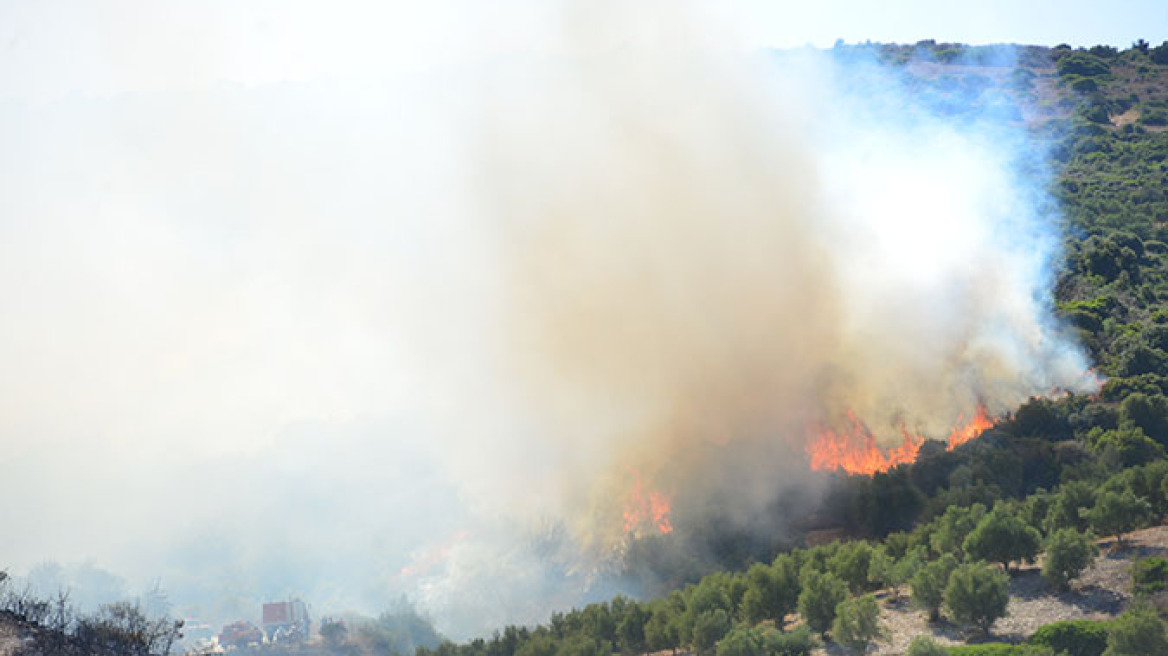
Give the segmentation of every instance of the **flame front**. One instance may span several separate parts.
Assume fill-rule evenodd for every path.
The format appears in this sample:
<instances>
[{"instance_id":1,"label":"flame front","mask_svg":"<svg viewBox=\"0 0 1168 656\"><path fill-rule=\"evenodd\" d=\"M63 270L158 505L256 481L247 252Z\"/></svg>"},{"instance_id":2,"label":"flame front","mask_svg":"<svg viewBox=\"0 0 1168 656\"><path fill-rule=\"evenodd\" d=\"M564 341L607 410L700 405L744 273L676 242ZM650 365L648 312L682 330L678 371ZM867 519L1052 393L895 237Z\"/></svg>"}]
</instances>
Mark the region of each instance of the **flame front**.
<instances>
[{"instance_id":1,"label":"flame front","mask_svg":"<svg viewBox=\"0 0 1168 656\"><path fill-rule=\"evenodd\" d=\"M979 405L973 418L969 423L962 425L963 418L960 414L957 421L958 427L953 430L948 439L948 451L975 438L983 432L994 425L985 406Z\"/></svg>"},{"instance_id":2,"label":"flame front","mask_svg":"<svg viewBox=\"0 0 1168 656\"><path fill-rule=\"evenodd\" d=\"M661 492L645 490L640 474L632 470L633 486L628 495L623 515L625 533L630 534L647 530L654 530L662 534L670 533L673 529L670 518L671 504L671 497Z\"/></svg>"},{"instance_id":3,"label":"flame front","mask_svg":"<svg viewBox=\"0 0 1168 656\"><path fill-rule=\"evenodd\" d=\"M871 475L914 460L925 438L902 430L904 440L901 445L887 451L880 450L871 432L850 410L847 414L849 426L844 430L819 429L817 438L808 445L807 451L811 459L810 465L813 470L843 470L851 474Z\"/></svg>"},{"instance_id":4,"label":"flame front","mask_svg":"<svg viewBox=\"0 0 1168 656\"><path fill-rule=\"evenodd\" d=\"M901 429L903 441L899 446L886 450L879 448L872 433L861 420L849 411L847 415L848 424L842 431L820 427L806 448L810 461L810 468L817 471L842 470L850 474L872 475L915 460L926 437ZM948 438L948 451L976 437L994 425L987 409L979 405L972 420L966 424L959 414L957 425Z\"/></svg>"}]
</instances>

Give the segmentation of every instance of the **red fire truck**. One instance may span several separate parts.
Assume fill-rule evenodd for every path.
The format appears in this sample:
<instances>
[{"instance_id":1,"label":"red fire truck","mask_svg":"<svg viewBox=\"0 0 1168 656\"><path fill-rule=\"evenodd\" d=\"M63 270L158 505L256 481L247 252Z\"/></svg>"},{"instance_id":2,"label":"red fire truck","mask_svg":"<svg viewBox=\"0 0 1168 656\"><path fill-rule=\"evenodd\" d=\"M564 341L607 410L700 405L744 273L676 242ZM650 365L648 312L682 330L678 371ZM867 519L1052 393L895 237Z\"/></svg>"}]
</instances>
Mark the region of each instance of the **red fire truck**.
<instances>
[{"instance_id":1,"label":"red fire truck","mask_svg":"<svg viewBox=\"0 0 1168 656\"><path fill-rule=\"evenodd\" d=\"M252 623L241 620L224 626L218 638L219 645L225 649L236 648L244 648L253 644L258 645L264 642L264 633Z\"/></svg>"}]
</instances>

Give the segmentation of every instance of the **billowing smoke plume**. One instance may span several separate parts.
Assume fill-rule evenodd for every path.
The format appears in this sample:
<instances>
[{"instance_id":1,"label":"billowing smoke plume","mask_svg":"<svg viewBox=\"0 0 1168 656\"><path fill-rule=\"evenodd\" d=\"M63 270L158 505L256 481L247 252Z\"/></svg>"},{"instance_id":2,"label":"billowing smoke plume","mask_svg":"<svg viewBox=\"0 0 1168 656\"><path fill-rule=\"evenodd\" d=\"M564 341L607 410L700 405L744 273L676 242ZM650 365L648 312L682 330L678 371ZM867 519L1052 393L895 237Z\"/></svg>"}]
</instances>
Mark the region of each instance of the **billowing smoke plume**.
<instances>
[{"instance_id":1,"label":"billowing smoke plume","mask_svg":"<svg viewBox=\"0 0 1168 656\"><path fill-rule=\"evenodd\" d=\"M475 123L474 197L503 272L493 293L500 314L482 340L497 351L491 373L501 411L512 416L502 432L468 447L483 456L509 442L522 472L512 503L561 517L586 558L620 557L626 533L677 529L686 534L713 521L762 532L782 530L773 508L793 485L807 484L807 445L820 432L859 421L888 449L912 435L942 439L984 407L992 416L1010 411L1031 396L1095 388L1083 357L1051 317L1050 274L1058 250L1051 207L1044 197L1041 147L1030 141L1015 98L993 96L993 83L946 98L948 110L905 89L913 73L876 65L867 54L797 52L767 57L714 57L690 51L633 47L600 56L509 64L486 88L482 114ZM1008 77L1011 65L1004 60L990 74Z\"/></svg>"},{"instance_id":2,"label":"billowing smoke plume","mask_svg":"<svg viewBox=\"0 0 1168 656\"><path fill-rule=\"evenodd\" d=\"M775 474L795 472L811 431L857 416L886 447L901 443L905 431L941 439L982 404L996 415L1054 389L1089 390L1084 361L1050 318L1049 274L1053 253L1052 218L1037 191L1021 123L1003 123L992 113L944 119L900 88L899 74L862 61L840 62L825 54L790 54L770 61L633 49L616 54L523 68L519 84L494 86L488 96L481 165L488 214L501 245L504 381L519 381L518 413L536 425L525 439L556 444L558 479L581 496L571 514L594 530L621 530L613 517L637 475L670 493L701 499L709 486L732 488L732 513L772 498Z\"/></svg>"},{"instance_id":3,"label":"billowing smoke plume","mask_svg":"<svg viewBox=\"0 0 1168 656\"><path fill-rule=\"evenodd\" d=\"M664 24L636 10L571 11L546 23L553 45L424 67L399 64L390 74L276 79L173 88L150 77L122 94L24 99L0 106L0 192L8 219L0 226L0 279L7 318L0 330L3 459L0 476L8 562L26 570L46 558L95 561L146 583L159 575L175 606L208 621L247 617L260 600L298 594L322 609L379 610L405 592L419 600L451 635L463 636L614 592L628 532L697 535L712 521L773 533L775 504L808 479L807 445L814 432L858 418L882 445L897 445L905 432L940 438L980 406L1003 413L1032 395L1091 388L1085 361L1052 320L1047 292L1058 249L1042 166L1020 115L976 91L943 109L907 88L912 72L822 52L740 54L704 34L704 19ZM1008 76L1006 62L984 74Z\"/></svg>"}]
</instances>

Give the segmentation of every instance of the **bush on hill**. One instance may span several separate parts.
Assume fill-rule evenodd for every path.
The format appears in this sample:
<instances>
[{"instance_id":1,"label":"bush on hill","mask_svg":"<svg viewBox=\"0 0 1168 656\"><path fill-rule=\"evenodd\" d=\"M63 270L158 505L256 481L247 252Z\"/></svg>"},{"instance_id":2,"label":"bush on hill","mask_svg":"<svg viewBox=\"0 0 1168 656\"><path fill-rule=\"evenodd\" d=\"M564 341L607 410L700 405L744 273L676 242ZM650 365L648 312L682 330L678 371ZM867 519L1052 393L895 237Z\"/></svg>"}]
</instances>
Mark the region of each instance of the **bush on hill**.
<instances>
[{"instance_id":1,"label":"bush on hill","mask_svg":"<svg viewBox=\"0 0 1168 656\"><path fill-rule=\"evenodd\" d=\"M1067 590L1071 581L1079 577L1082 573L1094 560L1099 550L1091 537L1070 529L1062 529L1048 537L1045 547L1045 556L1042 568L1042 577L1057 589L1063 591Z\"/></svg>"},{"instance_id":2,"label":"bush on hill","mask_svg":"<svg viewBox=\"0 0 1168 656\"><path fill-rule=\"evenodd\" d=\"M1061 656L1102 656L1107 646L1109 623L1089 620L1069 620L1049 624L1039 628L1027 641L1032 644L1045 646Z\"/></svg>"},{"instance_id":3,"label":"bush on hill","mask_svg":"<svg viewBox=\"0 0 1168 656\"><path fill-rule=\"evenodd\" d=\"M1152 594L1168 589L1168 560L1156 557L1148 557L1140 560L1133 564L1131 572L1133 593L1141 594Z\"/></svg>"},{"instance_id":4,"label":"bush on hill","mask_svg":"<svg viewBox=\"0 0 1168 656\"><path fill-rule=\"evenodd\" d=\"M983 634L988 634L994 622L1005 615L1009 597L1008 591L1009 581L1006 575L980 563L971 563L960 566L951 573L944 594L945 607L957 623L976 629Z\"/></svg>"},{"instance_id":5,"label":"bush on hill","mask_svg":"<svg viewBox=\"0 0 1168 656\"><path fill-rule=\"evenodd\" d=\"M1103 656L1148 656L1154 654L1168 654L1168 634L1165 630L1165 625L1150 607L1138 606L1122 614L1111 623L1107 649Z\"/></svg>"}]
</instances>

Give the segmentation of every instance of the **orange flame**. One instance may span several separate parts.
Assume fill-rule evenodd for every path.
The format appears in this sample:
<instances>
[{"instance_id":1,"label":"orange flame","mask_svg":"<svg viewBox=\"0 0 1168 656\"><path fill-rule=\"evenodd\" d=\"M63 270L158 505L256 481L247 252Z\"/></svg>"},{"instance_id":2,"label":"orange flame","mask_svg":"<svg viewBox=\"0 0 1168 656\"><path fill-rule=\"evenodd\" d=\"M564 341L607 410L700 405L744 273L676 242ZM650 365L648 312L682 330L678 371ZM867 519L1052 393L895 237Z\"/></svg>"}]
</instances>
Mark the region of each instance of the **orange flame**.
<instances>
[{"instance_id":1,"label":"orange flame","mask_svg":"<svg viewBox=\"0 0 1168 656\"><path fill-rule=\"evenodd\" d=\"M994 423L984 405L979 405L976 410L975 415L969 423L962 425L963 416L959 415L957 419L958 427L953 430L948 439L948 450L951 450L975 438L988 429L993 427Z\"/></svg>"},{"instance_id":2,"label":"orange flame","mask_svg":"<svg viewBox=\"0 0 1168 656\"><path fill-rule=\"evenodd\" d=\"M871 432L850 410L847 414L850 426L844 431L821 429L817 438L806 447L811 459L810 465L813 470L843 470L850 474L871 475L914 460L924 439L903 430L904 441L901 445L885 452L878 447Z\"/></svg>"},{"instance_id":3,"label":"orange flame","mask_svg":"<svg viewBox=\"0 0 1168 656\"><path fill-rule=\"evenodd\" d=\"M633 486L626 500L626 505L623 514L625 533L633 533L648 529L664 534L670 533L673 529L670 518L671 504L671 497L660 492L654 491L645 491L639 472L632 471L633 481Z\"/></svg>"},{"instance_id":4,"label":"orange flame","mask_svg":"<svg viewBox=\"0 0 1168 656\"><path fill-rule=\"evenodd\" d=\"M925 439L922 435L911 433L902 427L903 443L889 450L879 448L871 431L850 410L847 414L849 426L844 430L818 428L816 437L806 447L812 471L831 471L842 470L850 474L872 475L915 460ZM994 425L986 407L979 405L973 419L966 424L959 414L956 427L948 438L948 451L976 437Z\"/></svg>"}]
</instances>

